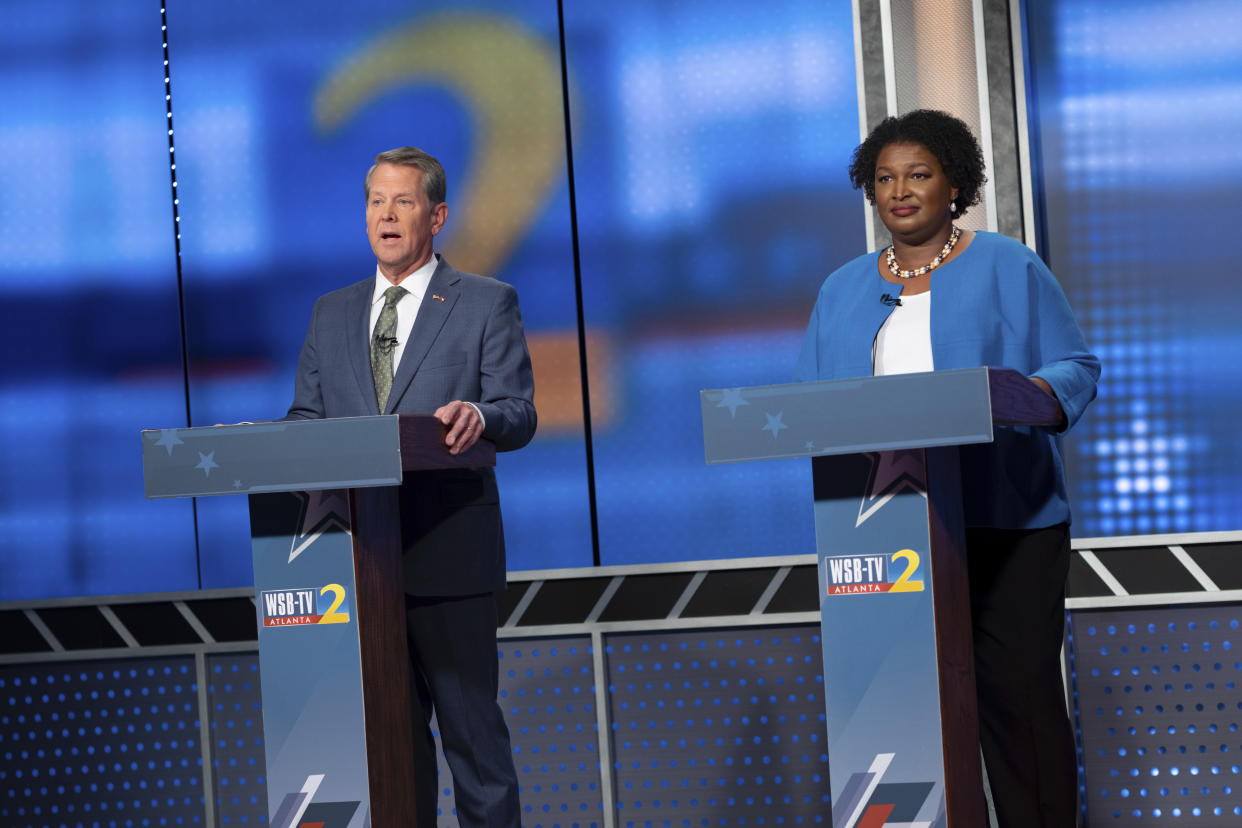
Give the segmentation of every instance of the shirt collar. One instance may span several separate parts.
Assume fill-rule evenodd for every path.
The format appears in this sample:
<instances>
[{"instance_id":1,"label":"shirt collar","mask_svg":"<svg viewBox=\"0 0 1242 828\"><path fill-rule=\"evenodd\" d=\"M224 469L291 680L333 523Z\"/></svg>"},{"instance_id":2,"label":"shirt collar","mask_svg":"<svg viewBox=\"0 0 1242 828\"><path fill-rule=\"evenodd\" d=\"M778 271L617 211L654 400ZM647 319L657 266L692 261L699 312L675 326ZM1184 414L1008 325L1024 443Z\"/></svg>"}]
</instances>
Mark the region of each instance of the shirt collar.
<instances>
[{"instance_id":1,"label":"shirt collar","mask_svg":"<svg viewBox=\"0 0 1242 828\"><path fill-rule=\"evenodd\" d=\"M439 254L433 254L425 264L405 277L399 284L414 296L416 304L420 304L425 294L440 259ZM375 285L373 290L372 305L382 302L385 293L392 284L382 273L377 263L375 278Z\"/></svg>"}]
</instances>

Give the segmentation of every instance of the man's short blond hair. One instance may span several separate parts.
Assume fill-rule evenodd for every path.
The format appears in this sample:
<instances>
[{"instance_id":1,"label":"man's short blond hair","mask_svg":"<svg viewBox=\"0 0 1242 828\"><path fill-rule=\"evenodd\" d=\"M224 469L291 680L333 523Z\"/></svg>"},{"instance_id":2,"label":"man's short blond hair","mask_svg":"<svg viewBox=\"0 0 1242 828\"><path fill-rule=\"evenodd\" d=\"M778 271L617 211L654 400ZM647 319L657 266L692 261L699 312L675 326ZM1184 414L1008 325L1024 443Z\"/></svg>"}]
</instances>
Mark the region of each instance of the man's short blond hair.
<instances>
[{"instance_id":1,"label":"man's short blond hair","mask_svg":"<svg viewBox=\"0 0 1242 828\"><path fill-rule=\"evenodd\" d=\"M421 172L422 187L428 199L430 206L434 207L446 200L446 175L442 165L435 157L415 147L405 146L379 153L375 158L373 164L367 172L364 181L365 198L369 201L369 187L372 174L380 164L390 164L415 168Z\"/></svg>"}]
</instances>

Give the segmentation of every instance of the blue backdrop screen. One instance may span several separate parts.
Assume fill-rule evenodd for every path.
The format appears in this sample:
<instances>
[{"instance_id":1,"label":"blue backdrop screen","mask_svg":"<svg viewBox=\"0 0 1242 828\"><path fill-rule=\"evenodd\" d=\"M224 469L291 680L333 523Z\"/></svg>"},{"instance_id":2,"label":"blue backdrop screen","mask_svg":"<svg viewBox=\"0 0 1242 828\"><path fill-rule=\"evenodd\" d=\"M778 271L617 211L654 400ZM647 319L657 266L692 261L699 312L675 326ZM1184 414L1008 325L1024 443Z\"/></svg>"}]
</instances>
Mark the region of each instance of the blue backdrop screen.
<instances>
[{"instance_id":1,"label":"blue backdrop screen","mask_svg":"<svg viewBox=\"0 0 1242 828\"><path fill-rule=\"evenodd\" d=\"M770 3L759 16L747 4L652 1L618 5L566 4L566 49L570 78L581 102L574 133L585 322L588 340L601 558L604 564L804 553L814 551L809 462L777 461L721 467L704 465L699 389L789 382L814 297L827 272L865 249L861 198L851 190L844 172L858 135L852 23L847 5L798 2Z\"/></svg>"},{"instance_id":2,"label":"blue backdrop screen","mask_svg":"<svg viewBox=\"0 0 1242 828\"><path fill-rule=\"evenodd\" d=\"M148 502L142 498L138 429L281 416L290 399L295 361L315 297L373 272L363 229L362 176L376 151L412 142L439 156L449 170L451 217L439 249L457 267L500 277L519 288L535 367L541 428L533 445L500 461L511 569L584 566L593 561L589 492L595 488L601 561L612 564L812 551L808 469L801 462L705 467L697 406L698 389L787 381L816 288L830 270L864 249L862 210L843 173L858 135L852 28L849 5L779 0L756 15L751 3L641 0L616 6L546 0L406 4L388 0L302 3L298 10L234 1L168 4L169 65L165 68L158 8L8 2L0 42L0 295L6 358L0 366L0 598L237 586L251 581L244 501ZM1042 200L1041 251L1060 277L1105 368L1099 402L1067 444L1078 536L1231 529L1242 511L1241 446L1231 415L1242 403L1238 297L1215 275L1228 272L1232 185L1239 177L1237 86L1242 75L1242 21L1231 3L1197 0L1181 4L1061 0L1026 8L1037 178ZM594 478L588 479L579 326L591 396ZM169 167L167 102L174 114L177 169ZM566 67L572 145L566 145L562 50ZM570 210L568 149L572 148L577 211Z\"/></svg>"},{"instance_id":3,"label":"blue backdrop screen","mask_svg":"<svg viewBox=\"0 0 1242 828\"><path fill-rule=\"evenodd\" d=\"M1242 404L1242 294L1223 285L1222 277L1237 271L1230 243L1237 235L1231 206L1242 169L1237 137L1242 131L1238 91L1242 82L1242 11L1236 3L1202 0L1175 3L1060 0L1026 4L1037 144L1044 203L1044 257L1065 286L1091 344L1104 363L1099 398L1067 446L1078 536L1236 530L1242 507L1242 443L1235 421Z\"/></svg>"},{"instance_id":4,"label":"blue backdrop screen","mask_svg":"<svg viewBox=\"0 0 1242 828\"><path fill-rule=\"evenodd\" d=\"M144 502L138 431L156 422L185 423L185 397L180 358L180 331L159 12L157 6L72 4L72 10L31 2L6 2L0 32L0 260L0 429L0 598L132 591L137 580L174 590L196 588L192 505L188 502Z\"/></svg>"},{"instance_id":5,"label":"blue backdrop screen","mask_svg":"<svg viewBox=\"0 0 1242 828\"><path fill-rule=\"evenodd\" d=\"M760 18L743 2L564 3L563 27L554 1L303 3L294 16L280 4L171 2L167 6L169 64L165 68L159 10L103 8L84 0L51 10L30 0L6 5L0 78L6 104L0 115L0 288L7 358L0 369L0 404L6 436L0 480L0 598L233 586L251 583L246 502L236 497L153 503L142 497L138 430L282 416L291 398L294 366L315 297L374 272L364 232L362 176L377 151L409 143L423 147L445 162L452 213L437 247L454 266L508 280L519 291L535 368L540 427L533 445L499 459L510 569L587 566L593 559L578 335L583 324L591 395L599 539L605 564L812 551L808 469L782 462L725 469L704 466L697 397L700 388L787 381L815 289L831 267L864 249L860 203L842 173L858 132L850 10L799 0L770 3ZM567 61L584 305L577 306L561 60ZM170 171L165 94L171 95L176 167Z\"/></svg>"},{"instance_id":6,"label":"blue backdrop screen","mask_svg":"<svg viewBox=\"0 0 1242 828\"><path fill-rule=\"evenodd\" d=\"M201 424L281 416L291 400L296 359L317 296L374 274L375 262L365 238L363 176L378 151L408 144L418 145L443 161L448 176L450 219L436 247L456 268L498 277L517 286L535 366L540 429L534 442L523 451L502 456L499 466L511 567L591 565L591 551L556 3L538 2L410 4L371 0L354 4L312 3L292 22L280 7L241 2L173 5L169 20L176 50L171 69L177 126L192 421ZM199 533L205 585L241 584L250 581L247 505L241 498L199 500Z\"/></svg>"}]
</instances>

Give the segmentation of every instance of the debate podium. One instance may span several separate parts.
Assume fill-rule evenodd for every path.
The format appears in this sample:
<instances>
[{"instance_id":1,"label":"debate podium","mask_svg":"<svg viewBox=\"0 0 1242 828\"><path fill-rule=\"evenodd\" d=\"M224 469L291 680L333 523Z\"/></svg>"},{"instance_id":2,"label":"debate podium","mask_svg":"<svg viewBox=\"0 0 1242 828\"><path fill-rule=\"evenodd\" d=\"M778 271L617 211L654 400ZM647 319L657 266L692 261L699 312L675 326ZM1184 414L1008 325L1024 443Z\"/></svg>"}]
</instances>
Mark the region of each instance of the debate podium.
<instances>
[{"instance_id":1,"label":"debate podium","mask_svg":"<svg viewBox=\"0 0 1242 828\"><path fill-rule=\"evenodd\" d=\"M415 826L411 717L398 489L406 474L438 469L495 465L495 445L482 440L461 455L450 455L442 442L446 429L432 416L406 414L142 431L144 475L147 498L240 494L249 496L270 825L276 828L322 823L326 826Z\"/></svg>"},{"instance_id":2,"label":"debate podium","mask_svg":"<svg viewBox=\"0 0 1242 828\"><path fill-rule=\"evenodd\" d=\"M831 802L834 828L849 828L899 824L974 828L987 825L981 775L958 445L992 442L994 426L1048 426L1060 421L1058 403L1023 375L1010 369L970 369L701 392L706 460L710 464L794 457L813 457L813 485Z\"/></svg>"}]
</instances>

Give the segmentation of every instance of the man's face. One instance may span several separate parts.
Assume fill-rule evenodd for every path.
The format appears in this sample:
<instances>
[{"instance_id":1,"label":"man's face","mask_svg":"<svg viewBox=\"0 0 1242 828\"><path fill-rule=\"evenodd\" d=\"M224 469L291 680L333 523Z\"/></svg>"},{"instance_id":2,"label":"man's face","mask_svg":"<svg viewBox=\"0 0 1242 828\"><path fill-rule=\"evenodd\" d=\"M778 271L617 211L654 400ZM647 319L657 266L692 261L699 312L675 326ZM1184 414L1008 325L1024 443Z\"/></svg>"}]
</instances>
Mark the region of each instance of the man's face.
<instances>
[{"instance_id":1,"label":"man's face","mask_svg":"<svg viewBox=\"0 0 1242 828\"><path fill-rule=\"evenodd\" d=\"M433 249L433 237L442 229L448 213L447 204L441 203L432 209L422 186L422 171L412 167L390 164L379 164L371 175L366 211L366 222L368 237L382 273L395 284L429 259Z\"/></svg>"}]
</instances>

